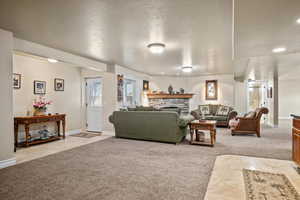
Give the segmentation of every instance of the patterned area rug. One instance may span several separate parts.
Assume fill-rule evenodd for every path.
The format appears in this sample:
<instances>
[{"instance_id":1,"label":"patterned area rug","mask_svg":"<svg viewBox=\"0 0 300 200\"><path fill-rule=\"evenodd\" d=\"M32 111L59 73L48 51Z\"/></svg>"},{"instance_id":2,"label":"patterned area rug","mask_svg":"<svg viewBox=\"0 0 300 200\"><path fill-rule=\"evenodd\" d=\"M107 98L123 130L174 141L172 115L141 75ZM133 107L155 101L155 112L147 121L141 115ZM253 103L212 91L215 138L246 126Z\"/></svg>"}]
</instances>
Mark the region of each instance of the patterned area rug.
<instances>
[{"instance_id":1,"label":"patterned area rug","mask_svg":"<svg viewBox=\"0 0 300 200\"><path fill-rule=\"evenodd\" d=\"M84 132L80 133L72 135L70 136L77 137L86 138L90 138L98 136L101 136L103 134L99 133L95 133Z\"/></svg>"},{"instance_id":2,"label":"patterned area rug","mask_svg":"<svg viewBox=\"0 0 300 200\"><path fill-rule=\"evenodd\" d=\"M246 190L247 200L277 200L275 199L282 200L300 200L300 196L294 187L288 179L284 174L280 174L250 170L244 169L243 172Z\"/></svg>"}]
</instances>

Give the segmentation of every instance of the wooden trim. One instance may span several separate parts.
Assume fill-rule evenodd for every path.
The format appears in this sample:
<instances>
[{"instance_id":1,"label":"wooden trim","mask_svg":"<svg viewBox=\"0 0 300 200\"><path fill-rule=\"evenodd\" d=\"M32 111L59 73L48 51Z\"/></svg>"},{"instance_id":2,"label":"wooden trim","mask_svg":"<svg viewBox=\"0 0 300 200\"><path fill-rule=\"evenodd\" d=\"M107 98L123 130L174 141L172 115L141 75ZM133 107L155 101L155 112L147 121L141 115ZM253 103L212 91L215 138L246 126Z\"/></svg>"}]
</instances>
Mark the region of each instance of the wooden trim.
<instances>
[{"instance_id":1,"label":"wooden trim","mask_svg":"<svg viewBox=\"0 0 300 200\"><path fill-rule=\"evenodd\" d=\"M148 98L151 99L188 99L192 98L194 94L147 94Z\"/></svg>"}]
</instances>

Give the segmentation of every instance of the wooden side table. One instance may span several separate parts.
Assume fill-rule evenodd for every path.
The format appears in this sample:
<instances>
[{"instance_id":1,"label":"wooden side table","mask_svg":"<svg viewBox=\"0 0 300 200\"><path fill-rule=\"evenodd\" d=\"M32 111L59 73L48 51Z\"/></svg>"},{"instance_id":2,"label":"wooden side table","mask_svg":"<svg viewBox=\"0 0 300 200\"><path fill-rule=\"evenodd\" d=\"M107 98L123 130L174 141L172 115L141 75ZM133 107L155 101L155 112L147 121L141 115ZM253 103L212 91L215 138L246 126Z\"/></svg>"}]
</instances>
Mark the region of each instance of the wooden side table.
<instances>
[{"instance_id":1,"label":"wooden side table","mask_svg":"<svg viewBox=\"0 0 300 200\"><path fill-rule=\"evenodd\" d=\"M61 139L65 139L65 133L66 121L65 119L66 115L64 114L57 114L53 115L34 116L22 117L15 117L14 120L14 130L15 146L14 150L16 153L16 148L19 146L23 146L27 147L31 145L43 143ZM29 132L29 128L31 124L43 123L47 122L56 122L57 126L57 136L53 136L49 138L44 140L39 139L41 140L29 141L31 137ZM25 142L24 142L20 144L18 142L18 135L19 125L24 125L25 129ZM63 134L61 137L60 130L60 124L62 124Z\"/></svg>"},{"instance_id":2,"label":"wooden side table","mask_svg":"<svg viewBox=\"0 0 300 200\"><path fill-rule=\"evenodd\" d=\"M216 121L202 120L195 120L189 123L189 124L191 140L190 139L190 144L196 144L200 145L209 146L213 147L216 141ZM202 133L202 131L206 131L205 130L209 131L210 135L210 141L208 142L204 141L200 141L199 136L199 132ZM196 140L194 140L194 135L196 135Z\"/></svg>"}]
</instances>

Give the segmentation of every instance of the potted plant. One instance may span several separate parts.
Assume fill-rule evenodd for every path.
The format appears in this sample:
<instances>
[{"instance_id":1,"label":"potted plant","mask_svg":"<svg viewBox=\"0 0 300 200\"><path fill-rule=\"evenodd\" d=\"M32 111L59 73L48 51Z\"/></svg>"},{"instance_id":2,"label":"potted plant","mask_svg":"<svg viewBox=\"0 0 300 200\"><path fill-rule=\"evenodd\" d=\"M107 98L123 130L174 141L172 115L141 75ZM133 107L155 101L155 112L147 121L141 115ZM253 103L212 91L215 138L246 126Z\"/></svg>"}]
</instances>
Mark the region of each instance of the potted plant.
<instances>
[{"instance_id":1,"label":"potted plant","mask_svg":"<svg viewBox=\"0 0 300 200\"><path fill-rule=\"evenodd\" d=\"M39 98L34 100L33 104L34 112L34 116L36 116L45 115L47 110L47 106L52 104L52 102L51 101L47 101L45 98L39 97Z\"/></svg>"}]
</instances>

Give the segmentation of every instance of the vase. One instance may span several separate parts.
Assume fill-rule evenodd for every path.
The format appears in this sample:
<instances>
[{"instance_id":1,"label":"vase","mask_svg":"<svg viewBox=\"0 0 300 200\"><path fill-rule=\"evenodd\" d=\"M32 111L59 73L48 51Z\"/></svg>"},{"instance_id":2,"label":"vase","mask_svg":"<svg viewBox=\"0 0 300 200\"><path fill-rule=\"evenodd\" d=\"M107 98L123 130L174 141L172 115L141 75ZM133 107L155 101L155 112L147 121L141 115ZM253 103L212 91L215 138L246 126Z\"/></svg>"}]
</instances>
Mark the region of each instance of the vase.
<instances>
[{"instance_id":1,"label":"vase","mask_svg":"<svg viewBox=\"0 0 300 200\"><path fill-rule=\"evenodd\" d=\"M173 87L170 85L168 88L168 90L169 94L173 94Z\"/></svg>"},{"instance_id":2,"label":"vase","mask_svg":"<svg viewBox=\"0 0 300 200\"><path fill-rule=\"evenodd\" d=\"M46 115L46 109L34 109L34 116L39 116Z\"/></svg>"}]
</instances>

